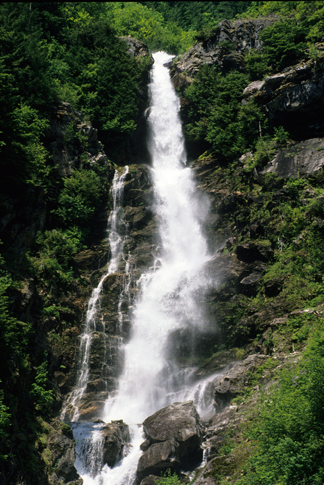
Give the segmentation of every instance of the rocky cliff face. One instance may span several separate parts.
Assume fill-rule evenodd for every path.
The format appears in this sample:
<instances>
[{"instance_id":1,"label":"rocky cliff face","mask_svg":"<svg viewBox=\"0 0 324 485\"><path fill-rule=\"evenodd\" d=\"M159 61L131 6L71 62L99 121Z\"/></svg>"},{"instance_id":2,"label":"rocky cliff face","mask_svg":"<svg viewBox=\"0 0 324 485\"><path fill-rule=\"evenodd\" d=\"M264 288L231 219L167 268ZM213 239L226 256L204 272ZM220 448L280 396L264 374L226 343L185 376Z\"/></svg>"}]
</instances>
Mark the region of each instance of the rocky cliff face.
<instances>
[{"instance_id":1,"label":"rocky cliff face","mask_svg":"<svg viewBox=\"0 0 324 485\"><path fill-rule=\"evenodd\" d=\"M266 76L264 80L254 81L244 90L242 103L246 103L251 99L255 100L264 110L270 122L276 126L281 125L288 129L292 136L296 140L303 140L308 138L312 138L324 135L324 127L321 114L323 110L324 70L323 58L324 54L322 44L317 44L319 58L316 60L304 60L295 65L288 67L282 72L270 76Z\"/></svg>"},{"instance_id":2,"label":"rocky cliff face","mask_svg":"<svg viewBox=\"0 0 324 485\"><path fill-rule=\"evenodd\" d=\"M205 64L217 66L224 74L233 68L241 71L245 70L244 54L252 48L257 49L261 49L261 42L258 34L267 26L273 23L277 19L274 17L252 20L238 20L232 21L224 20L219 23L217 29L208 37L198 42L178 60L173 61L170 66L170 72L173 84L177 88L182 88L186 85L191 83L195 75L201 66Z\"/></svg>"}]
</instances>

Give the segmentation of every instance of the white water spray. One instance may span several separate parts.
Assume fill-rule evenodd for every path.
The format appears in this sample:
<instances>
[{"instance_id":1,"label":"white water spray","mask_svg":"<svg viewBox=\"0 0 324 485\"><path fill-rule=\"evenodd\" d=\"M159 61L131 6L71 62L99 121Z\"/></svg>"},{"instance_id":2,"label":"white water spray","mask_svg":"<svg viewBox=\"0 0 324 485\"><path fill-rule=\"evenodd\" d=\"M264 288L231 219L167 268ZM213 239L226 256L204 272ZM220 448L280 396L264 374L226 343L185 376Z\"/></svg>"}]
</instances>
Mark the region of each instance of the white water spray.
<instances>
[{"instance_id":1,"label":"white water spray","mask_svg":"<svg viewBox=\"0 0 324 485\"><path fill-rule=\"evenodd\" d=\"M77 459L76 466L84 481L84 485L133 485L138 461L141 453L139 446L143 439L140 423L147 417L159 409L177 400L193 399L200 405L202 398L200 390L190 385L190 370L180 370L175 356L170 356L168 345L175 331L187 331L188 336L198 328L203 329L205 320L203 310L199 305L199 296L208 284L202 268L209 258L206 242L200 227L207 209L201 202L195 191L195 185L190 169L185 167L186 159L182 130L179 116L180 104L171 83L168 70L163 64L172 58L161 51L155 55L150 87L151 107L149 118L150 135L149 147L152 158L152 173L155 195L155 212L158 218L159 226L160 252L152 270L143 275L138 282L140 296L134 305L131 338L123 348L125 359L124 370L120 378L117 392L108 398L102 418L105 422L121 419L129 425L133 439L130 451L113 469L105 465L97 476L85 459ZM91 454L101 440L98 431L99 425L90 424L83 429L79 426L73 431L77 442L86 443L90 432ZM95 451L92 461L100 462L100 451ZM79 444L79 454L86 452L87 445ZM203 403L202 408L209 407Z\"/></svg>"}]
</instances>

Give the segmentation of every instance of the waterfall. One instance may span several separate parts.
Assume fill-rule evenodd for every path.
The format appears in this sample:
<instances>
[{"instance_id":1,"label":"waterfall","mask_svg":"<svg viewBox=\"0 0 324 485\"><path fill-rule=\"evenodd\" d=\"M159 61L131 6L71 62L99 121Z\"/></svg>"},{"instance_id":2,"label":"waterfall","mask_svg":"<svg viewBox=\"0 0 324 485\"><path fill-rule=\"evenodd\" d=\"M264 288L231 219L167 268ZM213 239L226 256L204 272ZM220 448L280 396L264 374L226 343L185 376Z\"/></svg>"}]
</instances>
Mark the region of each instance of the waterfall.
<instances>
[{"instance_id":1,"label":"waterfall","mask_svg":"<svg viewBox=\"0 0 324 485\"><path fill-rule=\"evenodd\" d=\"M145 418L159 409L178 400L193 399L207 409L200 389L192 385L191 377L192 369L181 369L178 363L176 344L171 347L175 349L175 355L171 355L169 349L174 336L184 333L193 347L195 332L204 328L205 321L204 310L199 303L202 293L208 284L203 269L204 265L210 258L201 227L208 208L198 196L190 168L186 167L186 156L179 112L180 102L172 86L168 70L165 65L172 57L162 51L153 55L155 61L152 71L150 87L151 108L148 120L150 133L148 143L152 159L152 178L154 185L154 211L158 220L159 253L153 267L138 280L139 295L133 305L130 340L123 345L124 367L116 392L108 397L103 414L100 418L107 422L121 419L129 425L132 437L132 443L124 458L113 468L102 466L102 456L100 432L102 423L73 424L74 433L77 443L77 457L76 466L84 481L84 485L134 485L137 463L141 454L140 445L143 440L141 424ZM83 385L80 374L78 387Z\"/></svg>"},{"instance_id":2,"label":"waterfall","mask_svg":"<svg viewBox=\"0 0 324 485\"><path fill-rule=\"evenodd\" d=\"M195 294L206 282L200 276L201 269L209 257L206 242L202 234L200 221L201 215L204 211L195 195L195 186L190 169L185 167L186 158L181 124L179 116L180 104L171 83L168 70L163 64L171 59L166 53L156 53L150 88L151 104L150 114L148 119L150 131L149 148L151 153L153 166L152 171L155 195L155 211L158 217L161 246L158 270L146 273L140 280L141 295L134 308L131 340L125 347L125 365L124 372L120 379L118 396L107 401L104 419L122 419L127 423L141 423L147 416L163 406L171 403L175 389L171 381L180 376L174 362L167 357L166 348L170 333L182 328L200 326L203 322L200 310L197 306Z\"/></svg>"}]
</instances>

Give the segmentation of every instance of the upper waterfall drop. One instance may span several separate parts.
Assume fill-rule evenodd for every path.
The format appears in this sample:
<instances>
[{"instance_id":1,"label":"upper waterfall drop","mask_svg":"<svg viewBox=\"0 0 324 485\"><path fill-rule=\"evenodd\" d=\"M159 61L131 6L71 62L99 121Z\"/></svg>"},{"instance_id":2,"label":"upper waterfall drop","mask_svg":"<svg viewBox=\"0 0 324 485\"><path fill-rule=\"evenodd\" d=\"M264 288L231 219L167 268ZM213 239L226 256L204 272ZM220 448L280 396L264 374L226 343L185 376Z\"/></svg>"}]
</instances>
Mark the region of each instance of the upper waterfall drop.
<instances>
[{"instance_id":1,"label":"upper waterfall drop","mask_svg":"<svg viewBox=\"0 0 324 485\"><path fill-rule=\"evenodd\" d=\"M152 81L150 85L151 108L148 120L150 133L148 143L152 158L152 173L155 199L154 210L158 219L160 248L158 269L144 274L140 280L141 294L134 307L131 340L124 346L125 362L124 371L120 379L117 397L108 400L104 417L105 421L113 419L122 419L129 424L140 423L150 414L173 401L175 394L185 383L174 384L174 373L178 373L175 359L168 357L167 344L171 334L177 329L203 326L203 316L196 300L196 293L207 283L200 273L204 264L209 258L207 245L201 229L201 213L205 213L205 208L200 206L190 168L185 168L186 157L181 124L179 115L180 103L171 82L168 69L163 65L171 59L169 55L163 52L159 52L153 55L155 61L152 71Z\"/></svg>"}]
</instances>

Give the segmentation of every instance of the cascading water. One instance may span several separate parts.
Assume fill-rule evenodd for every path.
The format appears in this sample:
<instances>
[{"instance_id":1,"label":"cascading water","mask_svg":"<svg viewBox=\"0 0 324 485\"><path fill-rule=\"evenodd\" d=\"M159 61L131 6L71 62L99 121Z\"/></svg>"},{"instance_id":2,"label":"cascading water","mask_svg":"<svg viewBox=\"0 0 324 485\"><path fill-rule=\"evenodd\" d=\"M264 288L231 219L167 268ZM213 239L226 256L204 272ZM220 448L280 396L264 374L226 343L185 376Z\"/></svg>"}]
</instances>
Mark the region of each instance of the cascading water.
<instances>
[{"instance_id":1,"label":"cascading water","mask_svg":"<svg viewBox=\"0 0 324 485\"><path fill-rule=\"evenodd\" d=\"M123 192L125 179L129 169L126 165L121 177L116 170L113 181L111 191L113 202L113 207L108 220L108 229L111 257L107 272L102 277L98 285L93 291L89 301L86 316L86 323L84 331L81 337L79 352L79 362L80 364L78 372L77 383L74 390L70 395L66 404L63 408L60 419L64 420L67 414L69 414L71 423L77 421L79 417L79 405L86 390L88 384L90 351L93 333L96 329L96 316L100 299L100 295L105 278L116 271L120 260L123 255L124 237L120 234L119 225L123 223L119 215L122 205Z\"/></svg>"},{"instance_id":2,"label":"cascading water","mask_svg":"<svg viewBox=\"0 0 324 485\"><path fill-rule=\"evenodd\" d=\"M152 177L154 185L155 203L154 209L159 223L160 252L152 270L142 275L138 283L140 294L133 308L131 339L124 346L124 368L116 393L109 396L105 406L104 414L100 417L106 422L113 420L122 420L129 425L133 439L130 449L122 460L113 469L102 465L102 438L100 433L101 423L88 425L87 432L79 425L73 429L77 443L77 457L76 466L86 485L132 485L135 480L136 468L141 452L139 446L143 439L140 423L151 414L174 401L193 399L203 410L208 407L203 402L201 390L189 385L191 369L183 370L178 367L176 356L172 356L168 350L169 344L176 332L186 331L188 335L194 335L196 329L203 328L205 320L203 310L199 304L199 297L208 284L203 269L210 256L200 227L208 207L198 198L190 169L185 167L186 157L179 113L180 104L170 80L168 69L164 66L172 57L164 52L155 53L150 88L151 106L148 120L150 129L149 148L152 158ZM80 389L83 384L80 376Z\"/></svg>"},{"instance_id":3,"label":"cascading water","mask_svg":"<svg viewBox=\"0 0 324 485\"><path fill-rule=\"evenodd\" d=\"M184 167L186 159L181 124L179 116L179 100L172 86L168 70L163 64L170 60L170 56L161 52L154 55L155 60L150 88L151 96L151 106L149 118L150 135L149 148L152 156L153 168L152 172L155 195L155 211L159 220L159 232L161 247L158 270L144 274L139 283L141 287L141 295L135 306L132 325L133 332L131 340L125 347L125 365L124 372L120 380L118 395L108 400L104 419L122 419L127 423L141 423L147 416L163 406L169 404L175 389L171 382L179 372L174 363L167 358L166 347L169 335L177 329L203 325L202 316L196 302L195 294L206 282L200 275L201 269L209 257L206 243L201 231L200 221L205 209L201 207L195 194L195 186L190 169Z\"/></svg>"}]
</instances>

